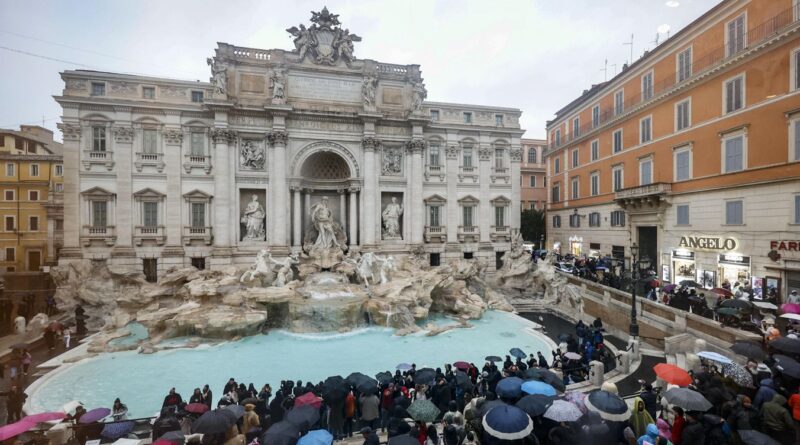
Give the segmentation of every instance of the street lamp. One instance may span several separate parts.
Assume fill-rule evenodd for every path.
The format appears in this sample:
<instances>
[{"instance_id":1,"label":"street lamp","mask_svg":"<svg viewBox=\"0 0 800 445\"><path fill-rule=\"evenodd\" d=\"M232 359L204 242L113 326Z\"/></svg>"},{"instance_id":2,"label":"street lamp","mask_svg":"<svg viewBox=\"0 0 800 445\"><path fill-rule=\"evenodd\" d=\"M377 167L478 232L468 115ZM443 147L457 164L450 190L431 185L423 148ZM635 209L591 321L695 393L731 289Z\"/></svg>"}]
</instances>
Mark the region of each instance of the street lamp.
<instances>
[{"instance_id":1,"label":"street lamp","mask_svg":"<svg viewBox=\"0 0 800 445\"><path fill-rule=\"evenodd\" d=\"M540 244L539 248L540 250L544 250L545 248L545 235L543 234L541 234L540 239Z\"/></svg>"},{"instance_id":2,"label":"street lamp","mask_svg":"<svg viewBox=\"0 0 800 445\"><path fill-rule=\"evenodd\" d=\"M637 257L639 253L639 246L634 242L630 248L632 258L631 259L631 277L632 281L631 300L631 321L629 329L629 334L632 339L639 335L639 327L637 323L636 306L636 286L638 279L638 270Z\"/></svg>"}]
</instances>

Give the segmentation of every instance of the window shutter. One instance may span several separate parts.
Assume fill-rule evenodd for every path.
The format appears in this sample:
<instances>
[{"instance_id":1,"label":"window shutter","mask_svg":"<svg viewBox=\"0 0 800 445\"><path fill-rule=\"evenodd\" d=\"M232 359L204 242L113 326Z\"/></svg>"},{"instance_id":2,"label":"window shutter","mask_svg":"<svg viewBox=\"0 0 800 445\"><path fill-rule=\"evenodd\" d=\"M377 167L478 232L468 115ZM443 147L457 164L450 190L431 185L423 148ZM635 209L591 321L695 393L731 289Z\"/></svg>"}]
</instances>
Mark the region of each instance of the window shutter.
<instances>
[{"instance_id":1,"label":"window shutter","mask_svg":"<svg viewBox=\"0 0 800 445\"><path fill-rule=\"evenodd\" d=\"M794 211L795 216L794 221L796 224L800 224L800 195L795 195L795 213Z\"/></svg>"},{"instance_id":2,"label":"window shutter","mask_svg":"<svg viewBox=\"0 0 800 445\"><path fill-rule=\"evenodd\" d=\"M792 159L796 161L800 161L800 120L796 120L794 123L794 159Z\"/></svg>"}]
</instances>

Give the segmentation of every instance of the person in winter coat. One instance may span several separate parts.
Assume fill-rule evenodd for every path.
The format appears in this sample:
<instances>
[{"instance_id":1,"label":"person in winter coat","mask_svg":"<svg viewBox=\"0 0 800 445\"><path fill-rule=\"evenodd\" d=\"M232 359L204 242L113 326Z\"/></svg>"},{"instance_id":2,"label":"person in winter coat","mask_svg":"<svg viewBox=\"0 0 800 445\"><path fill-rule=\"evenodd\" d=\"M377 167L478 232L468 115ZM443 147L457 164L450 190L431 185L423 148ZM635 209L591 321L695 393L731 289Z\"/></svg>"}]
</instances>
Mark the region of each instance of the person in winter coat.
<instances>
[{"instance_id":1,"label":"person in winter coat","mask_svg":"<svg viewBox=\"0 0 800 445\"><path fill-rule=\"evenodd\" d=\"M764 403L770 401L776 392L773 386L773 381L770 377L762 380L753 400L753 405L759 410Z\"/></svg>"},{"instance_id":2,"label":"person in winter coat","mask_svg":"<svg viewBox=\"0 0 800 445\"><path fill-rule=\"evenodd\" d=\"M271 422L272 424L279 422L283 420L285 414L285 410L283 407L284 398L282 389L276 392L274 399L269 403L269 410Z\"/></svg>"},{"instance_id":3,"label":"person in winter coat","mask_svg":"<svg viewBox=\"0 0 800 445\"><path fill-rule=\"evenodd\" d=\"M245 404L245 412L242 418L242 433L245 434L248 443L254 438L258 436L261 430L259 416L255 412L255 404Z\"/></svg>"},{"instance_id":4,"label":"person in winter coat","mask_svg":"<svg viewBox=\"0 0 800 445\"><path fill-rule=\"evenodd\" d=\"M177 393L174 387L170 389L168 395L164 399L162 406L162 408L173 407L177 407L182 404L182 398L179 393Z\"/></svg>"},{"instance_id":5,"label":"person in winter coat","mask_svg":"<svg viewBox=\"0 0 800 445\"><path fill-rule=\"evenodd\" d=\"M674 418L671 430L671 441L676 445L682 445L682 435L686 422L683 409L677 406L673 408Z\"/></svg>"},{"instance_id":6,"label":"person in winter coat","mask_svg":"<svg viewBox=\"0 0 800 445\"><path fill-rule=\"evenodd\" d=\"M792 444L795 437L795 429L792 417L784 406L786 402L786 398L779 394L775 394L770 401L766 402L762 405L761 412L763 432L783 444Z\"/></svg>"},{"instance_id":7,"label":"person in winter coat","mask_svg":"<svg viewBox=\"0 0 800 445\"><path fill-rule=\"evenodd\" d=\"M659 433L658 429L656 425L651 423L646 426L645 434L641 436L637 439L637 445L644 445L645 443L649 443L654 445L658 444Z\"/></svg>"},{"instance_id":8,"label":"person in winter coat","mask_svg":"<svg viewBox=\"0 0 800 445\"><path fill-rule=\"evenodd\" d=\"M152 431L152 440L154 442L164 434L170 431L181 430L181 425L175 413L174 409L168 407L162 409L160 417L155 420Z\"/></svg>"},{"instance_id":9,"label":"person in winter coat","mask_svg":"<svg viewBox=\"0 0 800 445\"><path fill-rule=\"evenodd\" d=\"M363 427L370 427L374 432L379 426L379 405L380 403L378 397L374 394L362 394L359 398L359 404L361 415L361 423Z\"/></svg>"},{"instance_id":10,"label":"person in winter coat","mask_svg":"<svg viewBox=\"0 0 800 445\"><path fill-rule=\"evenodd\" d=\"M758 412L752 405L751 398L741 395L737 397L737 403L733 409L727 420L732 429L736 432L743 443L748 444L772 444L779 445L779 443L771 439L766 435L757 430L758 426Z\"/></svg>"},{"instance_id":11,"label":"person in winter coat","mask_svg":"<svg viewBox=\"0 0 800 445\"><path fill-rule=\"evenodd\" d=\"M645 408L645 403L640 397L636 397L633 404L634 408L631 414L629 421L635 437L638 438L646 434L646 429L648 424L654 424L655 420L651 416Z\"/></svg>"},{"instance_id":12,"label":"person in winter coat","mask_svg":"<svg viewBox=\"0 0 800 445\"><path fill-rule=\"evenodd\" d=\"M658 408L657 397L656 393L650 383L642 383L642 389L639 396L645 405L645 409L650 415L652 419L656 419L657 417L656 413Z\"/></svg>"},{"instance_id":13,"label":"person in winter coat","mask_svg":"<svg viewBox=\"0 0 800 445\"><path fill-rule=\"evenodd\" d=\"M200 388L195 388L192 395L190 396L189 403L204 403L203 396L201 391Z\"/></svg>"},{"instance_id":14,"label":"person in winter coat","mask_svg":"<svg viewBox=\"0 0 800 445\"><path fill-rule=\"evenodd\" d=\"M113 404L112 409L112 417L114 421L121 421L127 419L127 415L128 409L126 405L121 402L119 398L116 398Z\"/></svg>"},{"instance_id":15,"label":"person in winter coat","mask_svg":"<svg viewBox=\"0 0 800 445\"><path fill-rule=\"evenodd\" d=\"M203 403L205 403L211 410L211 406L213 402L213 395L208 384L204 385L201 395L202 394Z\"/></svg>"},{"instance_id":16,"label":"person in winter coat","mask_svg":"<svg viewBox=\"0 0 800 445\"><path fill-rule=\"evenodd\" d=\"M698 412L688 412L686 415L686 422L681 435L681 445L705 445L705 434L703 426L700 422L702 413Z\"/></svg>"}]
</instances>

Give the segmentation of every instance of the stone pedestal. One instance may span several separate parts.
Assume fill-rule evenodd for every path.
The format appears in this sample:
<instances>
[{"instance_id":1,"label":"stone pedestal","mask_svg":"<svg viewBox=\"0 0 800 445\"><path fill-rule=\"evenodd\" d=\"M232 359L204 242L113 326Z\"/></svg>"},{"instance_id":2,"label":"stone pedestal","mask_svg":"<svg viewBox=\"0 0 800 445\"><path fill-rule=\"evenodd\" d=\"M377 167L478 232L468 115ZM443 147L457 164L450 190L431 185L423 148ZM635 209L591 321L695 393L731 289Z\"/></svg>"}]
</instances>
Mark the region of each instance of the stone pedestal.
<instances>
[{"instance_id":1,"label":"stone pedestal","mask_svg":"<svg viewBox=\"0 0 800 445\"><path fill-rule=\"evenodd\" d=\"M591 361L589 364L589 381L595 386L599 387L603 384L604 380L604 366L602 362L596 361Z\"/></svg>"}]
</instances>

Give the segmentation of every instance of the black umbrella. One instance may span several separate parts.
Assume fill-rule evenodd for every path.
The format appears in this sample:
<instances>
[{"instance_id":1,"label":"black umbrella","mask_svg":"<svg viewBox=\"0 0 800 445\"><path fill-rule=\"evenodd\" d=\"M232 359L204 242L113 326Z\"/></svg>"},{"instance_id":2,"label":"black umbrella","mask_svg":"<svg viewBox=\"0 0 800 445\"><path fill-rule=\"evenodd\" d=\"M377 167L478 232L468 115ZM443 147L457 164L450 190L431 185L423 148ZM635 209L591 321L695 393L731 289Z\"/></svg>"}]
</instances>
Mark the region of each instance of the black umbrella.
<instances>
[{"instance_id":1,"label":"black umbrella","mask_svg":"<svg viewBox=\"0 0 800 445\"><path fill-rule=\"evenodd\" d=\"M347 382L354 386L357 386L366 379L368 380L372 380L372 378L362 373L358 372L354 372L349 375L346 379Z\"/></svg>"},{"instance_id":2,"label":"black umbrella","mask_svg":"<svg viewBox=\"0 0 800 445\"><path fill-rule=\"evenodd\" d=\"M509 352L513 357L521 359L525 358L527 356L524 351L523 351L519 348L512 348Z\"/></svg>"},{"instance_id":3,"label":"black umbrella","mask_svg":"<svg viewBox=\"0 0 800 445\"><path fill-rule=\"evenodd\" d=\"M485 359L486 361L493 362L500 362L504 360L498 356L486 356Z\"/></svg>"},{"instance_id":4,"label":"black umbrella","mask_svg":"<svg viewBox=\"0 0 800 445\"><path fill-rule=\"evenodd\" d=\"M343 400L345 399L350 390L350 384L345 379L340 376L331 376L324 381L321 390L322 396L328 403L332 403Z\"/></svg>"},{"instance_id":5,"label":"black umbrella","mask_svg":"<svg viewBox=\"0 0 800 445\"><path fill-rule=\"evenodd\" d=\"M394 399L395 406L398 406L405 410L412 404L412 401L408 398L402 395L400 395Z\"/></svg>"},{"instance_id":6,"label":"black umbrella","mask_svg":"<svg viewBox=\"0 0 800 445\"><path fill-rule=\"evenodd\" d=\"M375 375L375 377L380 384L387 384L392 382L393 380L393 376L390 372L384 371L385 372L380 372Z\"/></svg>"},{"instance_id":7,"label":"black umbrella","mask_svg":"<svg viewBox=\"0 0 800 445\"><path fill-rule=\"evenodd\" d=\"M565 342L569 341L572 337L572 335L568 333L563 333L559 335L558 338L560 341Z\"/></svg>"},{"instance_id":8,"label":"black umbrella","mask_svg":"<svg viewBox=\"0 0 800 445\"><path fill-rule=\"evenodd\" d=\"M731 351L744 356L750 358L757 360L761 360L767 356L764 352L764 348L752 342L746 341L738 341L731 346Z\"/></svg>"},{"instance_id":9,"label":"black umbrella","mask_svg":"<svg viewBox=\"0 0 800 445\"><path fill-rule=\"evenodd\" d=\"M543 415L545 412L552 404L555 399L555 397L538 394L533 395L527 395L520 399L516 404L516 406L526 412L529 416L534 417Z\"/></svg>"},{"instance_id":10,"label":"black umbrella","mask_svg":"<svg viewBox=\"0 0 800 445\"><path fill-rule=\"evenodd\" d=\"M565 392L566 388L562 378L550 371L542 368L530 368L523 373L523 378L527 380L534 380L541 381L550 385L560 392Z\"/></svg>"},{"instance_id":11,"label":"black umbrella","mask_svg":"<svg viewBox=\"0 0 800 445\"><path fill-rule=\"evenodd\" d=\"M270 427L262 437L261 443L272 445L296 445L300 432L297 426L285 420L274 424Z\"/></svg>"},{"instance_id":12,"label":"black umbrella","mask_svg":"<svg viewBox=\"0 0 800 445\"><path fill-rule=\"evenodd\" d=\"M229 415L224 414L225 410L232 416L233 412L222 409L217 409L219 410L208 411L199 417L192 425L191 433L212 434L225 433L232 424ZM235 423L235 418L233 422Z\"/></svg>"},{"instance_id":13,"label":"black umbrella","mask_svg":"<svg viewBox=\"0 0 800 445\"><path fill-rule=\"evenodd\" d=\"M728 300L723 300L720 304L721 307L727 308L748 309L752 309L753 305L749 301L741 299L726 299Z\"/></svg>"},{"instance_id":14,"label":"black umbrella","mask_svg":"<svg viewBox=\"0 0 800 445\"><path fill-rule=\"evenodd\" d=\"M156 439L159 439L182 444L185 442L185 437L184 433L180 430L170 431L165 433L160 437Z\"/></svg>"},{"instance_id":15,"label":"black umbrella","mask_svg":"<svg viewBox=\"0 0 800 445\"><path fill-rule=\"evenodd\" d=\"M461 371L456 371L455 378L457 386L466 391L471 390L474 386L469 376L465 372Z\"/></svg>"},{"instance_id":16,"label":"black umbrella","mask_svg":"<svg viewBox=\"0 0 800 445\"><path fill-rule=\"evenodd\" d=\"M378 385L378 381L370 378L369 380L364 380L357 385L357 389L360 393L365 394L374 394L379 390Z\"/></svg>"},{"instance_id":17,"label":"black umbrella","mask_svg":"<svg viewBox=\"0 0 800 445\"><path fill-rule=\"evenodd\" d=\"M435 370L431 368L423 368L419 370L414 374L414 380L416 384L431 384L435 380L436 374Z\"/></svg>"},{"instance_id":18,"label":"black umbrella","mask_svg":"<svg viewBox=\"0 0 800 445\"><path fill-rule=\"evenodd\" d=\"M679 283L680 287L681 286L696 288L703 288L703 285L693 280L684 280Z\"/></svg>"},{"instance_id":19,"label":"black umbrella","mask_svg":"<svg viewBox=\"0 0 800 445\"><path fill-rule=\"evenodd\" d=\"M770 341L769 346L773 348L780 351L792 354L800 354L800 340L790 338L786 337L781 337Z\"/></svg>"},{"instance_id":20,"label":"black umbrella","mask_svg":"<svg viewBox=\"0 0 800 445\"><path fill-rule=\"evenodd\" d=\"M223 409L233 412L236 417L235 418L234 422L235 422L244 415L245 409L243 405L244 404L240 405L232 404L227 406Z\"/></svg>"},{"instance_id":21,"label":"black umbrella","mask_svg":"<svg viewBox=\"0 0 800 445\"><path fill-rule=\"evenodd\" d=\"M688 411L699 411L704 412L708 410L713 406L703 395L696 391L686 388L673 388L668 390L667 390L664 396L669 403L680 407Z\"/></svg>"},{"instance_id":22,"label":"black umbrella","mask_svg":"<svg viewBox=\"0 0 800 445\"><path fill-rule=\"evenodd\" d=\"M409 434L401 434L396 436L395 436L388 439L388 445L419 445L419 441L417 437L410 436Z\"/></svg>"},{"instance_id":23,"label":"black umbrella","mask_svg":"<svg viewBox=\"0 0 800 445\"><path fill-rule=\"evenodd\" d=\"M794 359L787 356L778 354L773 357L777 363L775 369L786 375L790 377L796 378L800 378L800 364Z\"/></svg>"},{"instance_id":24,"label":"black umbrella","mask_svg":"<svg viewBox=\"0 0 800 445\"><path fill-rule=\"evenodd\" d=\"M497 400L486 401L480 406L479 412L481 417L485 415L493 408L497 406L501 406L508 405L504 402L496 399Z\"/></svg>"},{"instance_id":25,"label":"black umbrella","mask_svg":"<svg viewBox=\"0 0 800 445\"><path fill-rule=\"evenodd\" d=\"M245 406L243 405L251 404L256 405L262 401L261 399L250 397L239 402L240 405Z\"/></svg>"},{"instance_id":26,"label":"black umbrella","mask_svg":"<svg viewBox=\"0 0 800 445\"><path fill-rule=\"evenodd\" d=\"M596 390L589 393L584 400L584 404L588 410L596 412L604 419L608 421L620 422L628 420L630 416L630 411L625 401L617 395L603 390Z\"/></svg>"},{"instance_id":27,"label":"black umbrella","mask_svg":"<svg viewBox=\"0 0 800 445\"><path fill-rule=\"evenodd\" d=\"M301 431L308 431L319 422L320 418L319 410L309 405L305 405L291 409L286 415L285 420L293 424Z\"/></svg>"}]
</instances>

